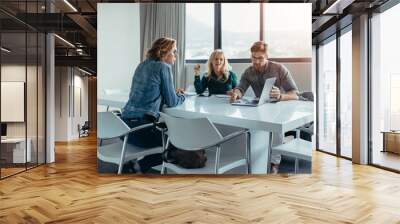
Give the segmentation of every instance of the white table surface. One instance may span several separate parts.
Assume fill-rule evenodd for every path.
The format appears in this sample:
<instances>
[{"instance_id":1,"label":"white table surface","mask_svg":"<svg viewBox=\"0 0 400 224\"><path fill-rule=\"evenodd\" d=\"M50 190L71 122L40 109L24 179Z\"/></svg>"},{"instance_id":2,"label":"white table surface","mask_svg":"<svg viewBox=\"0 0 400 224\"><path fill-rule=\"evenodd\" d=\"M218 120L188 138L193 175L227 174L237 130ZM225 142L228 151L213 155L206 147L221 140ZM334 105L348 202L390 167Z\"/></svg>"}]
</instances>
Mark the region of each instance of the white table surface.
<instances>
[{"instance_id":1,"label":"white table surface","mask_svg":"<svg viewBox=\"0 0 400 224\"><path fill-rule=\"evenodd\" d=\"M181 117L207 117L214 122L236 126L256 130L265 130L277 133L283 133L287 131L292 130L305 124L313 121L313 111L314 109L313 102L299 101L286 101L274 103L267 103L257 107L239 106L234 106L229 104L229 99L225 98L220 98L213 96L209 97L187 96L183 104L173 108L165 108L164 111L169 114ZM104 96L99 98L98 103L100 105L122 108L128 100L128 96L120 95Z\"/></svg>"},{"instance_id":2,"label":"white table surface","mask_svg":"<svg viewBox=\"0 0 400 224\"><path fill-rule=\"evenodd\" d=\"M183 104L173 108L165 108L164 111L168 114L180 117L207 117L213 122L251 129L254 130L261 130L270 131L276 133L283 133L287 131L292 130L305 124L313 121L313 102L297 101L288 101L273 103L267 103L257 107L239 106L234 106L229 103L229 99L210 96L212 97L203 97L193 96L191 97L187 97Z\"/></svg>"}]
</instances>

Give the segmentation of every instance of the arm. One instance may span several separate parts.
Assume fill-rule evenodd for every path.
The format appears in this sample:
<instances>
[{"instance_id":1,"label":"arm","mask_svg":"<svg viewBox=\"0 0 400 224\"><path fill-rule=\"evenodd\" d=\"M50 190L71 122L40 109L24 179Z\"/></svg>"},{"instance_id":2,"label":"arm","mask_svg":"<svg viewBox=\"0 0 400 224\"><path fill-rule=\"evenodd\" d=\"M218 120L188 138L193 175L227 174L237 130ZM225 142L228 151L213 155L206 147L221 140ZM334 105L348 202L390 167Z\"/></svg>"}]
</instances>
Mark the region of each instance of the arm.
<instances>
[{"instance_id":1,"label":"arm","mask_svg":"<svg viewBox=\"0 0 400 224\"><path fill-rule=\"evenodd\" d=\"M174 84L173 86L171 68L167 66L163 66L161 70L161 94L164 99L165 104L169 107L173 107L183 103L185 99L184 95L175 93Z\"/></svg>"},{"instance_id":2,"label":"arm","mask_svg":"<svg viewBox=\"0 0 400 224\"><path fill-rule=\"evenodd\" d=\"M230 97L230 102L232 102L238 99L242 98L242 97L250 85L250 83L247 77L248 76L247 69L242 75L241 77L239 86L235 87L232 92L231 99Z\"/></svg>"},{"instance_id":3,"label":"arm","mask_svg":"<svg viewBox=\"0 0 400 224\"><path fill-rule=\"evenodd\" d=\"M279 100L281 101L294 100L298 100L297 90L296 92L296 90L292 90L292 91L287 92L283 94L282 93Z\"/></svg>"},{"instance_id":4,"label":"arm","mask_svg":"<svg viewBox=\"0 0 400 224\"><path fill-rule=\"evenodd\" d=\"M194 83L195 89L197 94L200 94L204 92L207 87L207 81L205 77L205 76L204 74L202 78L200 81L200 77L199 75L195 75L195 79Z\"/></svg>"},{"instance_id":5,"label":"arm","mask_svg":"<svg viewBox=\"0 0 400 224\"><path fill-rule=\"evenodd\" d=\"M278 99L281 101L294 100L298 100L298 89L294 80L290 72L287 68L282 65L282 66L279 72L280 73L281 85L282 87L285 91L285 93L281 93Z\"/></svg>"}]
</instances>

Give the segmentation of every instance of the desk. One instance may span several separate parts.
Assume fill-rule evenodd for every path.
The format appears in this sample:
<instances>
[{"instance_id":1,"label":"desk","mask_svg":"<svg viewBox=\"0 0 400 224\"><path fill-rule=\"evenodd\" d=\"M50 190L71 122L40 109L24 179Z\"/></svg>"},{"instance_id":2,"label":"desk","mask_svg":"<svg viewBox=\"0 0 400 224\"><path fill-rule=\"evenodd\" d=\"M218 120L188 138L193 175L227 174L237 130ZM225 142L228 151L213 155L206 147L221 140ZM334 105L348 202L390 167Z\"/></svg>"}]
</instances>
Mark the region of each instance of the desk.
<instances>
[{"instance_id":1,"label":"desk","mask_svg":"<svg viewBox=\"0 0 400 224\"><path fill-rule=\"evenodd\" d=\"M220 124L250 129L251 133L251 167L252 173L259 174L267 173L267 164L269 164L272 145L272 141L270 141L274 134L283 136L284 133L304 125L313 121L313 102L297 101L290 101L264 104L257 107L233 106L229 104L229 99L223 98L219 98L214 96L208 97L191 96L186 98L183 104L173 108L165 108L164 112L173 116L186 118L207 117L213 122ZM99 104L112 106L121 108L126 104L127 97L109 96L104 99L99 99Z\"/></svg>"},{"instance_id":2,"label":"desk","mask_svg":"<svg viewBox=\"0 0 400 224\"><path fill-rule=\"evenodd\" d=\"M390 152L398 154L400 154L400 131L384 131L380 133L383 133L383 151L381 152Z\"/></svg>"},{"instance_id":3,"label":"desk","mask_svg":"<svg viewBox=\"0 0 400 224\"><path fill-rule=\"evenodd\" d=\"M26 163L31 161L31 139L27 137L27 143L29 144L25 144L25 138L7 138L5 139L1 139L2 149L2 153L8 150L12 151L12 161L7 161L10 163L25 163L26 157L27 159ZM10 149L7 147L11 145L14 148ZM27 145L26 150L25 152L25 145ZM2 147L6 147L5 149Z\"/></svg>"}]
</instances>

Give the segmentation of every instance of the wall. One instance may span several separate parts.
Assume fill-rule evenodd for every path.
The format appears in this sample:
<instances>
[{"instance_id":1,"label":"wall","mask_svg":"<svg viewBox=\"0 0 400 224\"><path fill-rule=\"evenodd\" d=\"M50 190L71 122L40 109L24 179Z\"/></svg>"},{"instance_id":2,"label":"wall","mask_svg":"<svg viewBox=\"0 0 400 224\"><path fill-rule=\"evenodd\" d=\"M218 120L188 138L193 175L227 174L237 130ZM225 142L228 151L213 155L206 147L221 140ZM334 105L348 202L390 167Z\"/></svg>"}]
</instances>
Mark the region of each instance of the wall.
<instances>
[{"instance_id":1,"label":"wall","mask_svg":"<svg viewBox=\"0 0 400 224\"><path fill-rule=\"evenodd\" d=\"M300 92L308 91L312 91L312 74L311 63L283 63L283 65L287 67L291 73L298 87ZM238 81L240 78L245 69L251 65L250 63L231 63L232 69L238 76ZM195 64L186 64L186 87L189 85L193 85L194 77L193 68ZM202 72L206 72L206 65L201 63L201 68Z\"/></svg>"},{"instance_id":2,"label":"wall","mask_svg":"<svg viewBox=\"0 0 400 224\"><path fill-rule=\"evenodd\" d=\"M36 158L40 164L44 162L44 137L44 116L43 112L44 108L44 83L42 71L42 66L34 66L16 63L10 63L1 65L1 81L18 81L25 82L26 88L26 112L26 118L25 122L7 122L7 137L12 138L24 138L25 136L31 140L31 150L32 162L36 162ZM7 108L1 108L1 110L7 110Z\"/></svg>"},{"instance_id":3,"label":"wall","mask_svg":"<svg viewBox=\"0 0 400 224\"><path fill-rule=\"evenodd\" d=\"M119 4L101 3L96 5L98 10L97 19L97 47L97 73L98 81L97 94L99 98L105 90L103 89L110 89L129 90L134 70L140 62L140 21L139 4Z\"/></svg>"},{"instance_id":4,"label":"wall","mask_svg":"<svg viewBox=\"0 0 400 224\"><path fill-rule=\"evenodd\" d=\"M85 121L88 121L88 104L89 106L88 97L89 94L88 89L88 77L75 68L69 67L56 67L55 88L56 86L55 97L55 141L67 141L79 138L78 137L78 124L83 125Z\"/></svg>"}]
</instances>

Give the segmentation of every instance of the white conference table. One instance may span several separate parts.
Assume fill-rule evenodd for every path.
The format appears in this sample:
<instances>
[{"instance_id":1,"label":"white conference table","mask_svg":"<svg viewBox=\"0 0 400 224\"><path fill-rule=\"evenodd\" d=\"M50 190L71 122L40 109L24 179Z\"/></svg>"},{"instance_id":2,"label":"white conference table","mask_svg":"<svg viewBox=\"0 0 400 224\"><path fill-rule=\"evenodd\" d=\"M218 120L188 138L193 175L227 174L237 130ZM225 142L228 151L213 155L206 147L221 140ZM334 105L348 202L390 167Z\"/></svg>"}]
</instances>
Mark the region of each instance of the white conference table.
<instances>
[{"instance_id":1,"label":"white conference table","mask_svg":"<svg viewBox=\"0 0 400 224\"><path fill-rule=\"evenodd\" d=\"M173 116L186 118L207 117L213 122L220 124L237 127L246 128L251 131L251 170L253 174L264 174L268 172L271 155L272 141L273 135L282 136L286 132L302 126L313 121L313 111L314 109L313 102L297 101L288 101L273 103L267 103L257 107L237 106L229 105L229 98L219 98L215 96L208 97L192 96L187 96L185 102L181 105L171 108L164 108L164 112ZM115 96L107 96L99 99L98 104L108 106L122 108L127 101L127 97Z\"/></svg>"}]
</instances>

